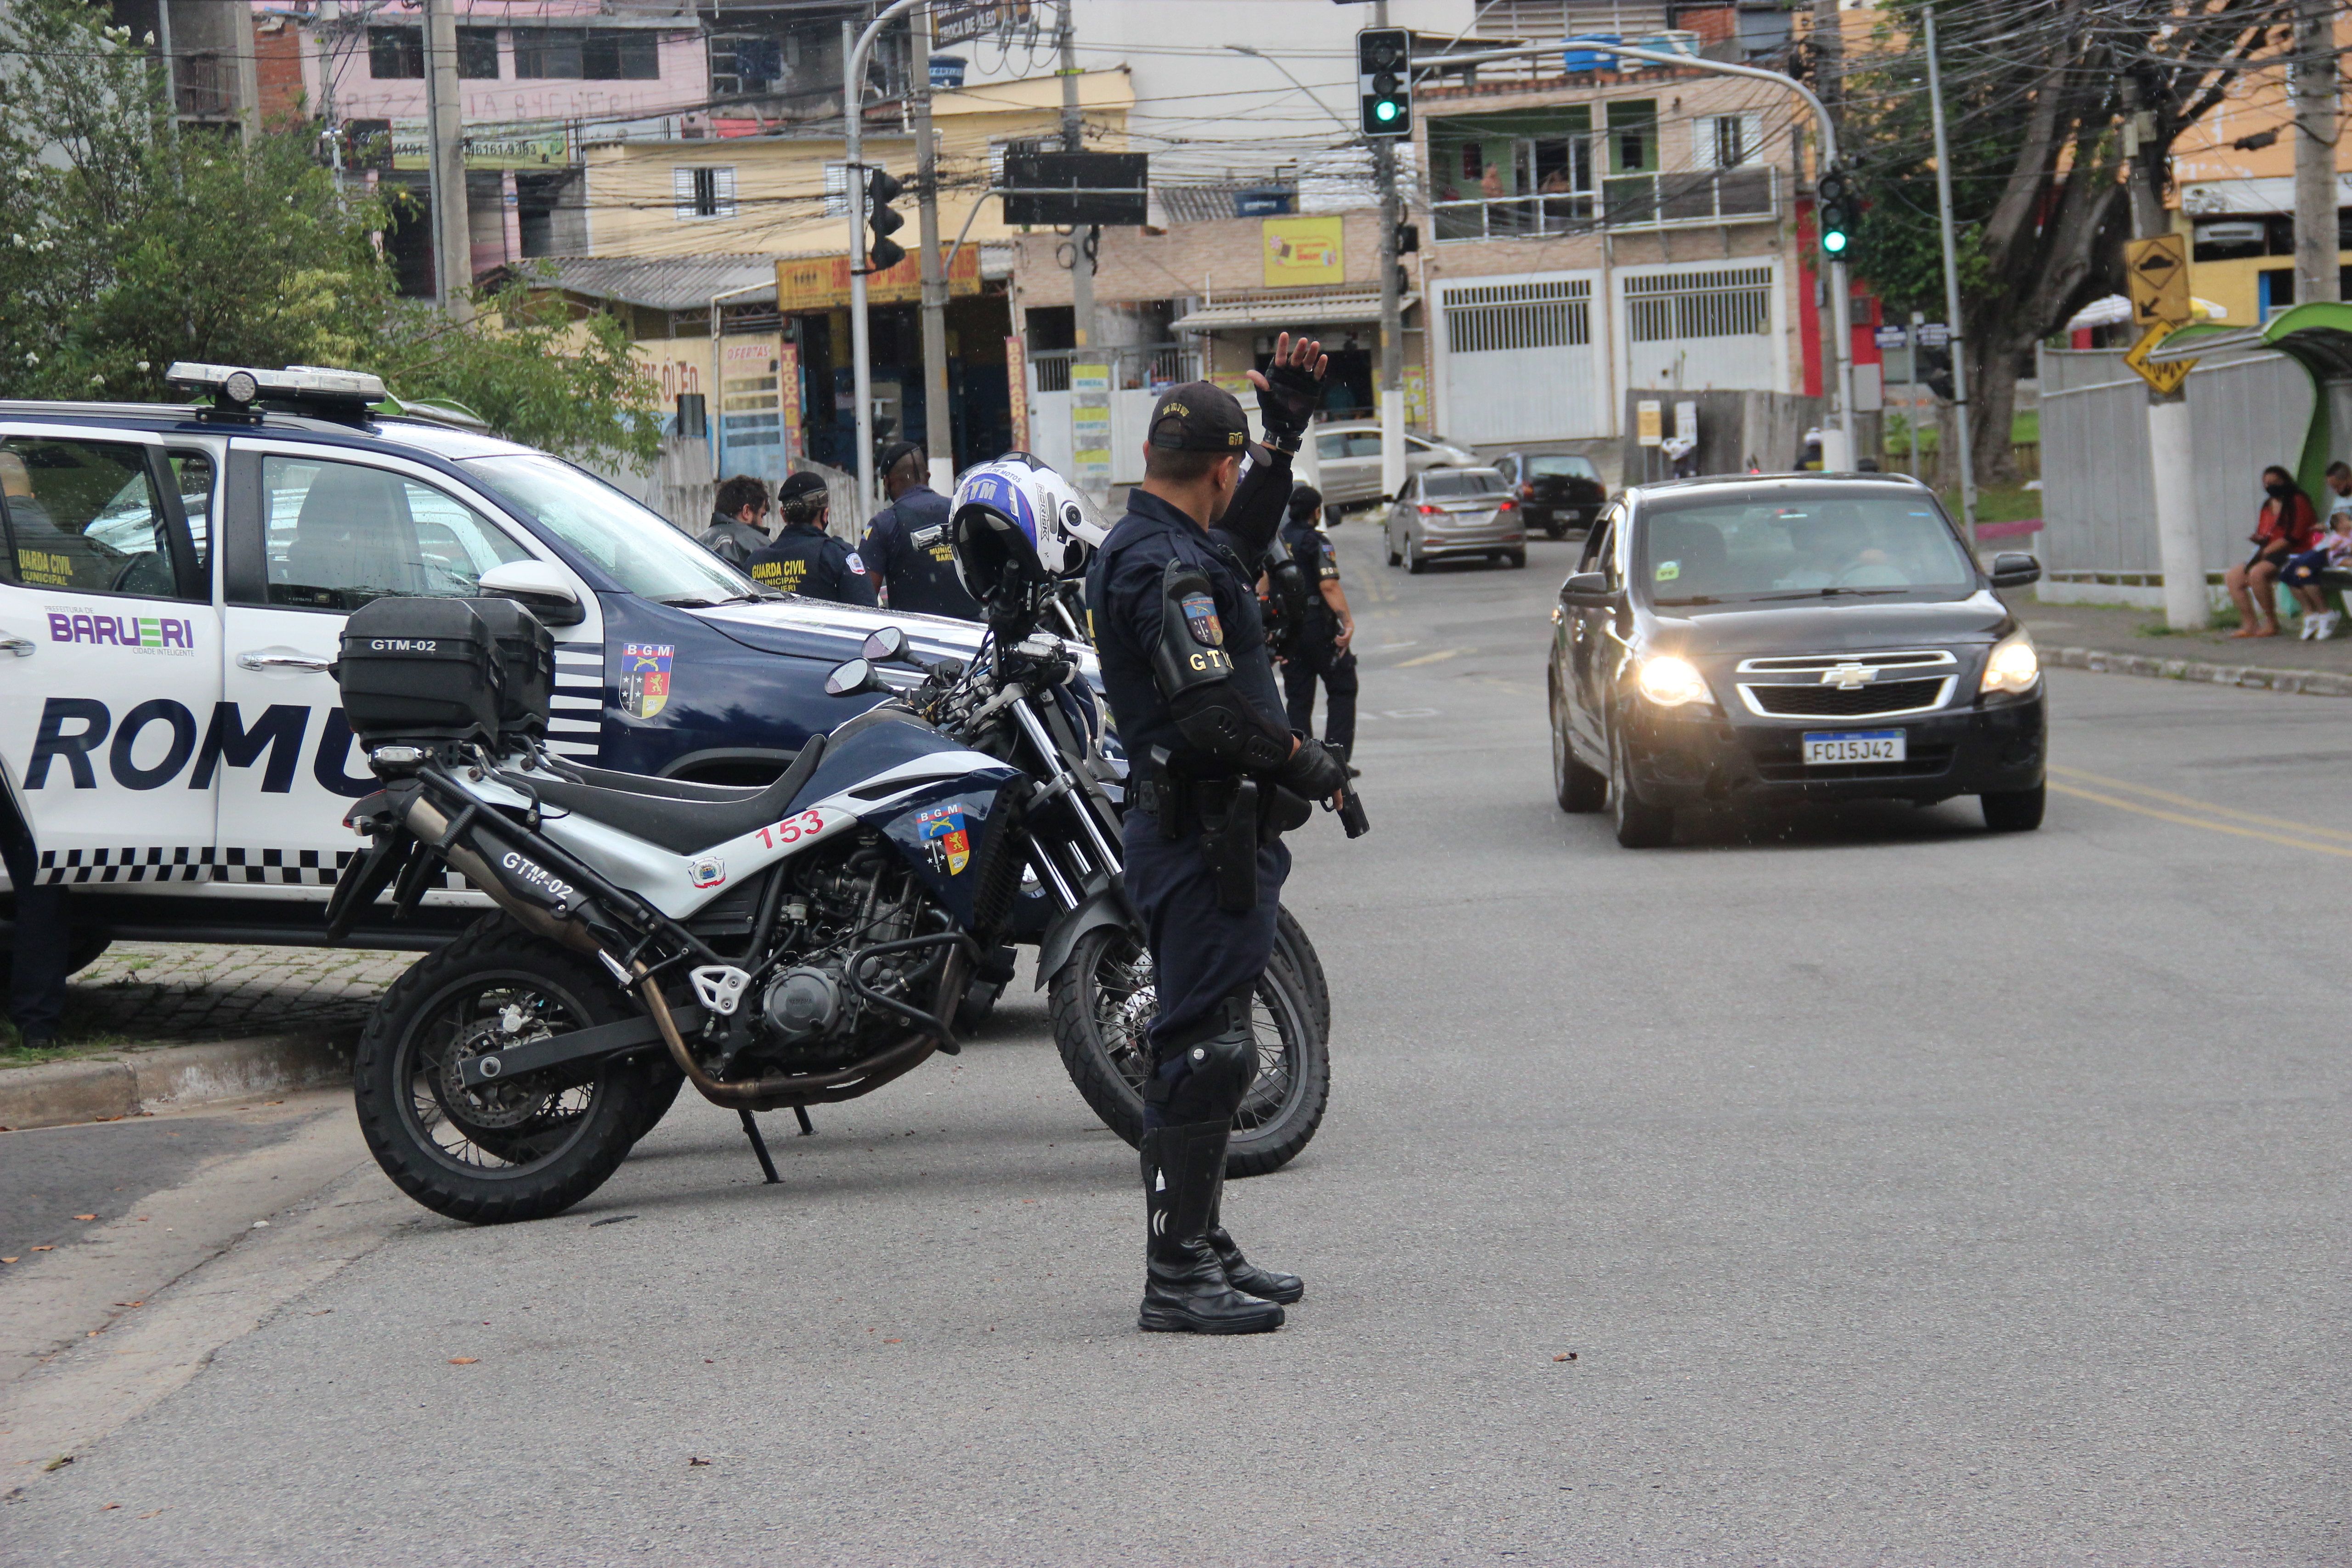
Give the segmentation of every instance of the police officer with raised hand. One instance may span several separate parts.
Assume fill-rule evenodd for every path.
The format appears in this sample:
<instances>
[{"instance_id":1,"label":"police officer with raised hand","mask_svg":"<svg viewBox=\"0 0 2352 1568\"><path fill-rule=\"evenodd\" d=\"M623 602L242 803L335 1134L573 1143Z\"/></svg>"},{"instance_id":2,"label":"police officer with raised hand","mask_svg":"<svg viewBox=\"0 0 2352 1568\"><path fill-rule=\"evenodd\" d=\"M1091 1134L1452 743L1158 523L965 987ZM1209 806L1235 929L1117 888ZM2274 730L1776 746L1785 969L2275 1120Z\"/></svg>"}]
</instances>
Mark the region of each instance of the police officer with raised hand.
<instances>
[{"instance_id":1,"label":"police officer with raised hand","mask_svg":"<svg viewBox=\"0 0 2352 1568\"><path fill-rule=\"evenodd\" d=\"M711 526L700 536L700 542L740 570L744 569L752 555L771 542L763 523L770 505L770 491L764 480L751 475L737 475L717 486Z\"/></svg>"},{"instance_id":2,"label":"police officer with raised hand","mask_svg":"<svg viewBox=\"0 0 2352 1568\"><path fill-rule=\"evenodd\" d=\"M1306 592L1303 623L1283 662L1288 722L1297 732L1311 734L1316 686L1318 677L1326 688L1327 711L1323 740L1345 764L1351 757L1359 687L1356 661L1350 648L1354 627L1331 541L1319 528L1323 498L1314 488L1302 484L1293 490L1279 542L1296 566Z\"/></svg>"},{"instance_id":3,"label":"police officer with raised hand","mask_svg":"<svg viewBox=\"0 0 2352 1568\"><path fill-rule=\"evenodd\" d=\"M872 519L859 553L869 573L879 580L888 609L979 621L981 608L962 584L956 568L949 528L950 502L928 486L923 448L910 442L897 442L883 449L881 465L884 489L890 504Z\"/></svg>"},{"instance_id":4,"label":"police officer with raised hand","mask_svg":"<svg viewBox=\"0 0 2352 1568\"><path fill-rule=\"evenodd\" d=\"M874 581L857 553L825 530L829 498L824 479L806 471L789 476L778 489L778 505L784 524L772 543L753 553L746 569L755 581L773 589L814 598L869 607L876 605Z\"/></svg>"},{"instance_id":5,"label":"police officer with raised hand","mask_svg":"<svg viewBox=\"0 0 2352 1568\"><path fill-rule=\"evenodd\" d=\"M1088 571L1087 588L1104 685L1134 772L1125 827L1126 889L1146 924L1158 994L1140 1154L1147 1205L1147 1284L1139 1321L1145 1331L1234 1333L1272 1331L1305 1289L1298 1279L1248 1263L1220 1221L1230 1121L1258 1070L1250 999L1272 952L1278 899L1291 858L1278 834L1307 821L1314 802L1345 790L1344 766L1318 742L1292 735L1265 640L1254 584L1285 514L1291 455L1307 426L1327 361L1317 342L1283 334L1266 373L1254 372L1267 447L1249 447L1245 414L1234 395L1206 382L1173 386L1157 400L1148 430L1145 477Z\"/></svg>"}]
</instances>

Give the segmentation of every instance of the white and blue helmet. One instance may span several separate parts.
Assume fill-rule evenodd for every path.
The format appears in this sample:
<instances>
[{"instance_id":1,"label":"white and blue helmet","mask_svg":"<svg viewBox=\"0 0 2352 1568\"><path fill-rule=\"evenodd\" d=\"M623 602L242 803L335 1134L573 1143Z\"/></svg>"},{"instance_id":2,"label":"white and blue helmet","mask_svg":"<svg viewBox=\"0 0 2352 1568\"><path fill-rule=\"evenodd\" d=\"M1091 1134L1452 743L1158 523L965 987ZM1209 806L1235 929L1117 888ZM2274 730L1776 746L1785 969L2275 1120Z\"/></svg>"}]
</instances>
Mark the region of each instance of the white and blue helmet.
<instances>
[{"instance_id":1,"label":"white and blue helmet","mask_svg":"<svg viewBox=\"0 0 2352 1568\"><path fill-rule=\"evenodd\" d=\"M975 599L985 602L1004 588L1007 563L1015 567L1018 583L1024 587L1079 573L1109 531L1109 523L1086 495L1032 454L1014 452L966 470L959 479L951 502L950 535L961 581Z\"/></svg>"}]
</instances>

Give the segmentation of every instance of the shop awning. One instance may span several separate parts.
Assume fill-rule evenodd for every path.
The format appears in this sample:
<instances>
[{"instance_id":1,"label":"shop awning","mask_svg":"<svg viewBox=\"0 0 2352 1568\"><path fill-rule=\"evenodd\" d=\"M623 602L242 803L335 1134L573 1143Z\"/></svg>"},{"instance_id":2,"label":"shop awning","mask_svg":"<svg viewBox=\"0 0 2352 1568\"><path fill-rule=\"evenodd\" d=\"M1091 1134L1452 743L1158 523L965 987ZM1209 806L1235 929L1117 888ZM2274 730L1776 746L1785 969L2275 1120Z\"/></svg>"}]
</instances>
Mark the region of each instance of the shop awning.
<instances>
[{"instance_id":1,"label":"shop awning","mask_svg":"<svg viewBox=\"0 0 2352 1568\"><path fill-rule=\"evenodd\" d=\"M1377 321L1380 317L1380 296L1377 290L1318 293L1300 292L1235 299L1200 307L1171 323L1174 331L1203 333L1231 331L1285 331L1311 330L1324 325ZM1400 297L1400 310L1412 307L1419 296L1409 292Z\"/></svg>"}]
</instances>

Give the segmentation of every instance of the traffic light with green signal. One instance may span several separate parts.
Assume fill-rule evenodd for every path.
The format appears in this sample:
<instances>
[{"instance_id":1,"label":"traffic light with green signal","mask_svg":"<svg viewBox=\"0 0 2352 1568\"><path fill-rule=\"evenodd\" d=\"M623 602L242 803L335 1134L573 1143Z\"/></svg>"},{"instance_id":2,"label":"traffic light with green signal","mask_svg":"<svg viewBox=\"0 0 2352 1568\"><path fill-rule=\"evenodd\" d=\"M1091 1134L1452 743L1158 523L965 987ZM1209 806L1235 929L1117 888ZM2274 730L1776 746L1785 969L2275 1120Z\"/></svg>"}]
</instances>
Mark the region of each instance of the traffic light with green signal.
<instances>
[{"instance_id":1,"label":"traffic light with green signal","mask_svg":"<svg viewBox=\"0 0 2352 1568\"><path fill-rule=\"evenodd\" d=\"M871 232L867 246L867 271L877 273L887 270L904 259L907 253L901 246L887 237L904 226L905 217L887 205L902 194L903 184L880 168L871 170L867 186L868 209L867 221Z\"/></svg>"},{"instance_id":2,"label":"traffic light with green signal","mask_svg":"<svg viewBox=\"0 0 2352 1568\"><path fill-rule=\"evenodd\" d=\"M1409 34L1402 28L1377 28L1360 30L1357 36L1361 132L1368 137L1397 138L1410 135L1412 123L1412 91Z\"/></svg>"},{"instance_id":3,"label":"traffic light with green signal","mask_svg":"<svg viewBox=\"0 0 2352 1568\"><path fill-rule=\"evenodd\" d=\"M1816 188L1816 212L1822 252L1831 261L1850 261L1857 205L1848 176L1840 165L1832 164L1820 174Z\"/></svg>"}]
</instances>

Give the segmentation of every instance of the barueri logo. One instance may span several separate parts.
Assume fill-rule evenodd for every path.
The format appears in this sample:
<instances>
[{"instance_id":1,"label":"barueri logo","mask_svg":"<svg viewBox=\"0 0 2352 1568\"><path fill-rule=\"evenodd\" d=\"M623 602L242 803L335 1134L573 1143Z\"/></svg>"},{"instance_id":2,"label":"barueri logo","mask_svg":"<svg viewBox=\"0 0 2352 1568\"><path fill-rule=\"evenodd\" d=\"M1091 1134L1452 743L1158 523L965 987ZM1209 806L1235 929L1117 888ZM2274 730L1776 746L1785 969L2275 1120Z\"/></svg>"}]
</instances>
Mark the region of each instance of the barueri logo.
<instances>
[{"instance_id":1,"label":"barueri logo","mask_svg":"<svg viewBox=\"0 0 2352 1568\"><path fill-rule=\"evenodd\" d=\"M47 608L51 642L118 647L144 654L188 657L194 653L194 621L184 619L106 615L51 606Z\"/></svg>"}]
</instances>

